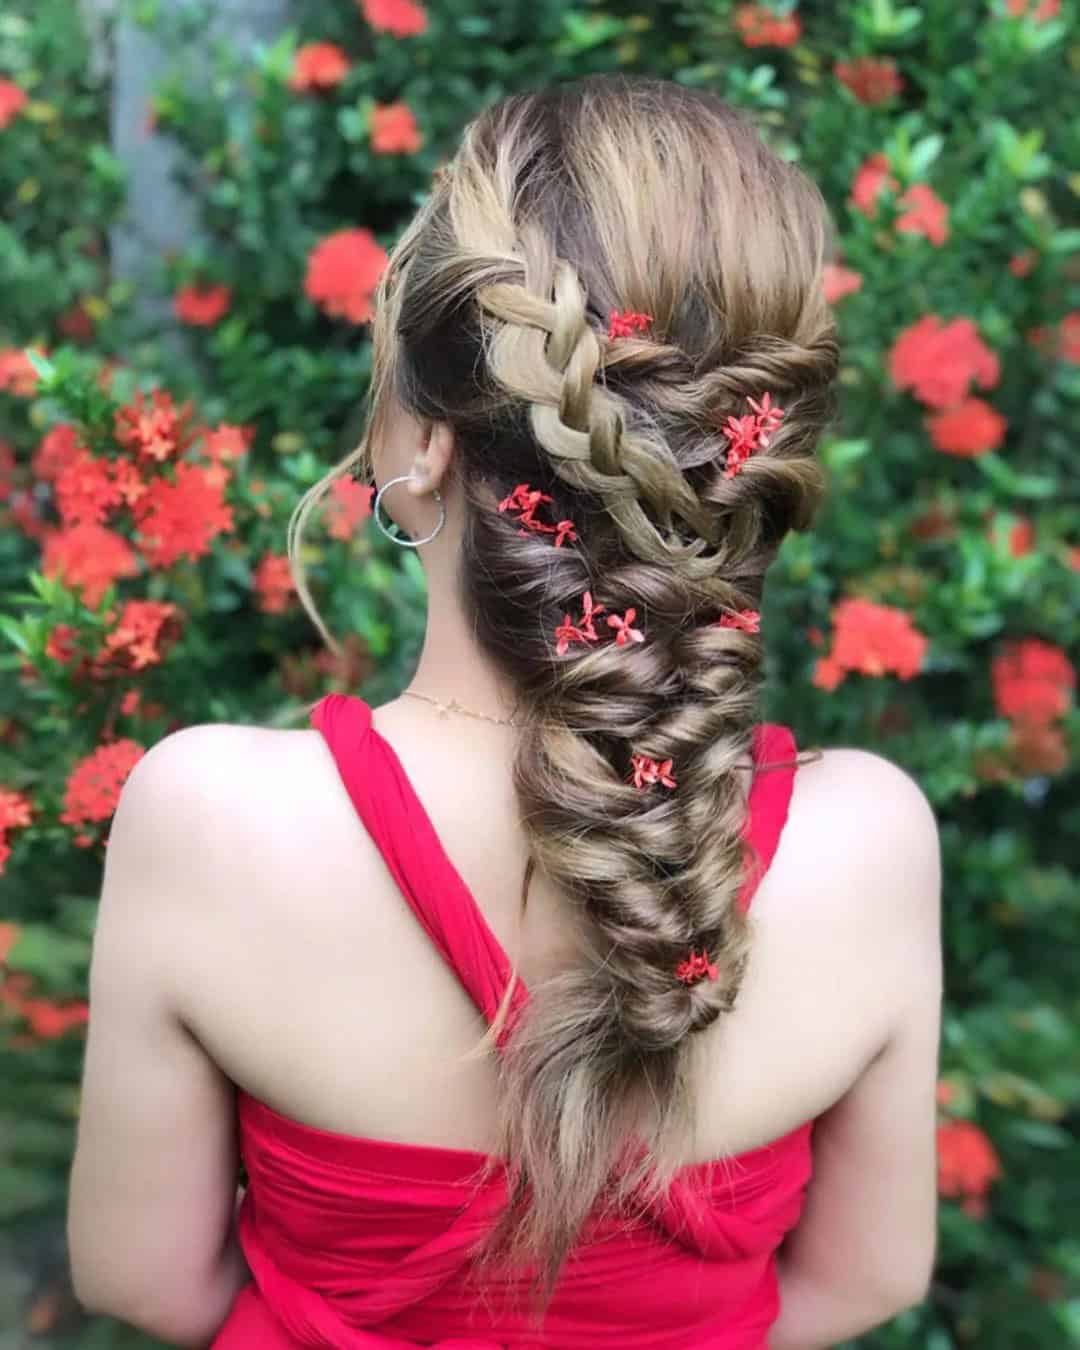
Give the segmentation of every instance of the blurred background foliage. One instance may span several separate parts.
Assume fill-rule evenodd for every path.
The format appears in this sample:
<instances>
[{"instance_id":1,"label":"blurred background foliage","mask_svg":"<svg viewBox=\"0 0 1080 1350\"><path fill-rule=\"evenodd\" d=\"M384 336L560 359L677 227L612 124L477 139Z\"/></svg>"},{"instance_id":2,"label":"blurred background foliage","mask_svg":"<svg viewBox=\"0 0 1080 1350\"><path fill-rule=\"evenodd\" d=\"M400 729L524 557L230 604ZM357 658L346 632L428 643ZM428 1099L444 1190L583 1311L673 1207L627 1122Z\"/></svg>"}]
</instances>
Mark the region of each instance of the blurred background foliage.
<instances>
[{"instance_id":1,"label":"blurred background foliage","mask_svg":"<svg viewBox=\"0 0 1080 1350\"><path fill-rule=\"evenodd\" d=\"M171 728L213 719L301 725L306 701L333 687L385 699L407 678L422 629L422 575L370 528L367 490L343 484L307 547L317 594L342 650L322 651L292 592L283 560L285 524L296 497L357 441L369 364L367 303L384 256L473 112L507 91L597 71L648 72L716 90L749 113L781 154L804 163L833 208L836 253L827 280L844 339L841 418L822 449L833 492L815 533L787 540L767 593L768 715L793 724L801 742L868 746L903 765L930 795L943 827L948 996L940 1093L941 1244L931 1299L860 1343L870 1348L1053 1347L1080 1342L1080 1025L1075 963L1080 925L1075 659L1080 631L1080 521L1076 442L1080 384L1080 127L1076 97L1080 42L1070 0L846 0L734 4L729 1L296 0L289 27L268 43L236 45L208 21L223 5L7 0L0 18L0 633L0 1217L4 1226L0 1345L142 1345L109 1323L81 1321L65 1284L61 1219L77 1102L88 949L109 815L129 764ZM111 268L110 231L127 221L132 169L109 135L115 25L123 19L162 44L169 66L140 117L139 135L173 148L194 226L183 247L153 256L139 285ZM166 296L170 323L146 301Z\"/></svg>"}]
</instances>

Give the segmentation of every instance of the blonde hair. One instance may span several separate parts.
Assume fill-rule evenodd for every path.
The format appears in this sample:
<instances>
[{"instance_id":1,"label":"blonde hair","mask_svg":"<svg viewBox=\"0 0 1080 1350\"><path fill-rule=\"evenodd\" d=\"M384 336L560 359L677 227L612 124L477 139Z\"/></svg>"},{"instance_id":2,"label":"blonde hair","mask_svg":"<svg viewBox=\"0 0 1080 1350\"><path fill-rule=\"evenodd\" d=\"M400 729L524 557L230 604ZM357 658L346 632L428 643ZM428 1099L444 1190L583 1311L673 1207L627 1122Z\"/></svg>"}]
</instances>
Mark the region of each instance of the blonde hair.
<instances>
[{"instance_id":1,"label":"blonde hair","mask_svg":"<svg viewBox=\"0 0 1080 1350\"><path fill-rule=\"evenodd\" d=\"M746 804L735 768L748 758L763 672L760 636L716 624L722 613L759 606L765 573L787 531L809 525L824 486L813 448L831 414L838 345L821 284L830 223L819 191L799 169L774 155L747 121L715 96L659 81L604 77L508 98L480 115L393 252L377 298L371 414L366 442L304 498L293 521L298 586L313 612L296 549L306 518L337 475L367 461L367 447L395 397L414 415L453 427L467 508L459 585L483 650L513 682L525 711L514 773L531 859L572 902L582 932L579 963L537 986L501 1057L501 1151L511 1165L511 1200L484 1253L535 1261L547 1292L596 1204L668 1184L692 1123L685 1071L691 1038L733 1006L748 958L751 930L736 900L744 878ZM627 651L605 642L555 654L554 629L589 590L614 613L635 607L648 641ZM729 478L723 424L768 391L786 411L778 431ZM573 520L579 540L559 550L494 507L519 482L553 495L552 519ZM639 792L629 782L632 753L675 761L677 791ZM720 978L688 987L675 977L676 964L694 948L709 952ZM651 315L647 332L612 340L606 332L611 311Z\"/></svg>"}]
</instances>

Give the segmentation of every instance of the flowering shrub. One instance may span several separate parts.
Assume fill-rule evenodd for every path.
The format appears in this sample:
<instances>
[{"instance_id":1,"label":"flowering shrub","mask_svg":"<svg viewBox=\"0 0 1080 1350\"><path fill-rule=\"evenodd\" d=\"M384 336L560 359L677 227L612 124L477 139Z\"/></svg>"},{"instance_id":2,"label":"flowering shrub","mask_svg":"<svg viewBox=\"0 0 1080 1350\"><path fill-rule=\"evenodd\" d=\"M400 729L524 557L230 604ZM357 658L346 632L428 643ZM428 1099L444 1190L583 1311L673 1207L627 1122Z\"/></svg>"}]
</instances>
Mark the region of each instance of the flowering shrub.
<instances>
[{"instance_id":1,"label":"flowering shrub","mask_svg":"<svg viewBox=\"0 0 1080 1350\"><path fill-rule=\"evenodd\" d=\"M285 521L298 495L355 442L370 363L367 326L387 251L473 110L499 92L596 70L650 72L713 88L750 113L781 152L803 160L834 209L837 245L824 282L844 339L841 418L821 450L834 488L816 533L786 541L763 608L725 619L767 637L769 716L794 724L802 743L867 745L904 765L929 793L943 826L948 999L939 1098L940 1259L930 1300L862 1343L887 1348L1062 1346L1079 1334L1080 1249L1069 1235L1080 1157L1074 950L1080 924L1080 883L1071 867L1080 820L1075 659L1080 641L1080 517L1073 494L1080 355L1080 231L1066 225L1080 189L1062 71L1077 39L1069 0L984 0L968 5L841 0L832 5L683 0L625 5L538 0L527 8L477 0L312 0L300 30L257 52L188 55L180 25L174 66L147 109L147 133L179 145L203 235L159 267L182 343L140 329L126 286L106 276L104 236L121 202L122 176L106 144L105 85L94 80L72 6L59 0L10 0L0 30L0 189L14 208L0 225L0 669L0 1077L9 1089L0 1105L0 1209L18 1241L57 1229L73 1128L88 945L110 818L127 772L170 729L207 719L302 724L305 702L329 688L358 689L377 701L399 688L416 651L422 608L420 569L372 530L370 488L339 480L307 547L309 572L340 649L322 650L301 613L284 558ZM21 1316L38 1332L63 1319L64 1301L47 1268ZM634 642L633 611L596 630L585 616L567 615L561 640ZM758 408L729 427L732 474L769 429ZM663 763L634 766L644 791L673 782ZM532 514L528 528L573 530ZM648 315L611 316L634 332Z\"/></svg>"}]
</instances>

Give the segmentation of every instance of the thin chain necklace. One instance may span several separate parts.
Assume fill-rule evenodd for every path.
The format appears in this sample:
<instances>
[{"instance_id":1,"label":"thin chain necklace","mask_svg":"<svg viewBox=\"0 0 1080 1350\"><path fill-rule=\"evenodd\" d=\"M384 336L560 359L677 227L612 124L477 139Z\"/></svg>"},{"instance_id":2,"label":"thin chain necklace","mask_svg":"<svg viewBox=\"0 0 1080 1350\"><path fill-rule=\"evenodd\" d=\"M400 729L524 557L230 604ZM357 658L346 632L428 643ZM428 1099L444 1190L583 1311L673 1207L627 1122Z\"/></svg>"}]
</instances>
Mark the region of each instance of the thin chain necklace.
<instances>
[{"instance_id":1,"label":"thin chain necklace","mask_svg":"<svg viewBox=\"0 0 1080 1350\"><path fill-rule=\"evenodd\" d=\"M453 698L448 701L443 701L411 689L402 690L402 697L410 697L421 700L437 708L441 716L445 717L454 712L478 720L483 720L497 725L515 727L520 725L512 719L500 718L468 709Z\"/></svg>"}]
</instances>

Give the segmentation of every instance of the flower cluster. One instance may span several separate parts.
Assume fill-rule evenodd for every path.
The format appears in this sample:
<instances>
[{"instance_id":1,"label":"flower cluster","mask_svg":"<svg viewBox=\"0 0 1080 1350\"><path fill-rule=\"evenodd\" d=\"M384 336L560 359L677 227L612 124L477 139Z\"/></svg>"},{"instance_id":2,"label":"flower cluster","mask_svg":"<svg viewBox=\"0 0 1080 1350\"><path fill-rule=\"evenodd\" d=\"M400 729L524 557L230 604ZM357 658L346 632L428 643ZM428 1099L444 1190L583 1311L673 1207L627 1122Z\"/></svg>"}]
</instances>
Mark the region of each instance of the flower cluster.
<instances>
[{"instance_id":1,"label":"flower cluster","mask_svg":"<svg viewBox=\"0 0 1080 1350\"><path fill-rule=\"evenodd\" d=\"M812 683L831 692L852 672L879 677L891 672L903 680L910 680L920 671L928 644L928 639L914 627L910 616L903 610L857 597L847 597L838 602L833 611L834 634L832 651L817 662Z\"/></svg>"},{"instance_id":2,"label":"flower cluster","mask_svg":"<svg viewBox=\"0 0 1080 1350\"><path fill-rule=\"evenodd\" d=\"M1000 376L999 358L984 344L973 321L962 317L945 322L931 313L900 334L888 355L891 378L897 389L910 389L916 398L933 411L926 421L933 445L947 454L970 457L999 447L1007 429L1007 422L991 405L969 393L974 384L985 390L996 386Z\"/></svg>"},{"instance_id":3,"label":"flower cluster","mask_svg":"<svg viewBox=\"0 0 1080 1350\"><path fill-rule=\"evenodd\" d=\"M966 1120L950 1120L938 1124L936 1137L939 1193L946 1198L960 1199L963 1210L973 1218L985 1217L987 1205L986 1197L992 1184L1002 1175L1001 1165L995 1150L986 1135L974 1122Z\"/></svg>"},{"instance_id":4,"label":"flower cluster","mask_svg":"<svg viewBox=\"0 0 1080 1350\"><path fill-rule=\"evenodd\" d=\"M414 0L359 0L363 15L372 29L388 33L399 38L422 34L427 29L427 14L423 7Z\"/></svg>"},{"instance_id":5,"label":"flower cluster","mask_svg":"<svg viewBox=\"0 0 1080 1350\"><path fill-rule=\"evenodd\" d=\"M268 553L261 558L255 569L254 580L258 608L265 613L283 613L288 608L294 589L288 556Z\"/></svg>"},{"instance_id":6,"label":"flower cluster","mask_svg":"<svg viewBox=\"0 0 1080 1350\"><path fill-rule=\"evenodd\" d=\"M93 837L82 829L86 824L108 821L114 813L124 784L132 770L145 753L144 747L129 739L120 739L100 746L76 763L67 780L63 812L59 818L62 822L81 830L74 842L85 847L93 843Z\"/></svg>"},{"instance_id":7,"label":"flower cluster","mask_svg":"<svg viewBox=\"0 0 1080 1350\"><path fill-rule=\"evenodd\" d=\"M780 15L764 3L743 3L736 6L733 16L734 25L744 45L749 48L772 46L783 48L794 46L801 36L801 21L797 14Z\"/></svg>"},{"instance_id":8,"label":"flower cluster","mask_svg":"<svg viewBox=\"0 0 1080 1350\"><path fill-rule=\"evenodd\" d=\"M231 303L232 293L228 285L212 284L206 286L186 285L177 290L173 298L173 310L178 319L189 326L204 327L212 326L227 314Z\"/></svg>"},{"instance_id":9,"label":"flower cluster","mask_svg":"<svg viewBox=\"0 0 1080 1350\"><path fill-rule=\"evenodd\" d=\"M116 624L106 635L102 649L95 661L95 674L139 671L161 663L168 647L180 633L179 609L172 603L144 600L132 600L125 603Z\"/></svg>"},{"instance_id":10,"label":"flower cluster","mask_svg":"<svg viewBox=\"0 0 1080 1350\"><path fill-rule=\"evenodd\" d=\"M895 221L895 229L901 233L922 235L939 248L949 239L949 208L927 184L918 183L910 186L896 201L902 212ZM865 160L856 173L847 203L854 209L871 218L876 217L880 195L885 191L896 193L900 185L891 172L890 160L883 152L876 152Z\"/></svg>"},{"instance_id":11,"label":"flower cluster","mask_svg":"<svg viewBox=\"0 0 1080 1350\"><path fill-rule=\"evenodd\" d=\"M297 93L321 92L337 87L349 72L350 64L346 53L338 45L328 42L313 42L300 47L294 55L292 72L288 81L289 89Z\"/></svg>"},{"instance_id":12,"label":"flower cluster","mask_svg":"<svg viewBox=\"0 0 1080 1350\"><path fill-rule=\"evenodd\" d=\"M747 608L733 613L724 614L717 622L718 627L740 630L753 634L760 632L760 612L756 610Z\"/></svg>"},{"instance_id":13,"label":"flower cluster","mask_svg":"<svg viewBox=\"0 0 1080 1350\"><path fill-rule=\"evenodd\" d=\"M538 518L535 512L544 505L552 503L552 497L523 483L516 486L509 495L498 504L498 512L515 514L522 533L531 532L554 535L554 546L559 549L565 542L574 543L578 538L574 524L568 518L550 524Z\"/></svg>"},{"instance_id":14,"label":"flower cluster","mask_svg":"<svg viewBox=\"0 0 1080 1350\"><path fill-rule=\"evenodd\" d=\"M645 331L653 320L651 315L632 311L613 311L609 317L609 325L608 334L609 338L614 339L629 337Z\"/></svg>"},{"instance_id":15,"label":"flower cluster","mask_svg":"<svg viewBox=\"0 0 1080 1350\"><path fill-rule=\"evenodd\" d=\"M631 759L631 773L634 787L640 789L653 786L658 784L673 790L677 785L673 770L673 759L660 761L643 754L632 754Z\"/></svg>"},{"instance_id":16,"label":"flower cluster","mask_svg":"<svg viewBox=\"0 0 1080 1350\"><path fill-rule=\"evenodd\" d=\"M8 831L30 825L32 813L32 804L26 796L16 791L0 788L0 875L11 852L7 839Z\"/></svg>"},{"instance_id":17,"label":"flower cluster","mask_svg":"<svg viewBox=\"0 0 1080 1350\"><path fill-rule=\"evenodd\" d=\"M572 643L598 642L599 637L594 624L594 618L605 611L604 605L595 605L590 592L585 592L582 597L583 611L582 617L576 624L569 613L565 614L563 622L554 630L557 641L556 651L558 655L565 655Z\"/></svg>"},{"instance_id":18,"label":"flower cluster","mask_svg":"<svg viewBox=\"0 0 1080 1350\"><path fill-rule=\"evenodd\" d=\"M729 416L722 431L729 443L724 478L733 478L748 458L759 448L768 448L772 434L780 424L785 414L784 409L772 405L771 393L766 392L760 402L750 397L747 401L752 411L741 417Z\"/></svg>"},{"instance_id":19,"label":"flower cluster","mask_svg":"<svg viewBox=\"0 0 1080 1350\"><path fill-rule=\"evenodd\" d=\"M387 255L368 228L343 229L324 237L311 252L308 258L304 292L325 314L357 324L367 323L373 316L373 295L388 261Z\"/></svg>"},{"instance_id":20,"label":"flower cluster","mask_svg":"<svg viewBox=\"0 0 1080 1350\"><path fill-rule=\"evenodd\" d=\"M686 986L691 987L706 979L716 981L719 977L718 967L710 961L706 952L698 953L692 950L690 955L676 966L675 974L677 979Z\"/></svg>"},{"instance_id":21,"label":"flower cluster","mask_svg":"<svg viewBox=\"0 0 1080 1350\"><path fill-rule=\"evenodd\" d=\"M869 106L876 106L899 94L904 89L904 81L891 57L879 58L865 56L835 63L835 72L838 80L861 102Z\"/></svg>"}]
</instances>

